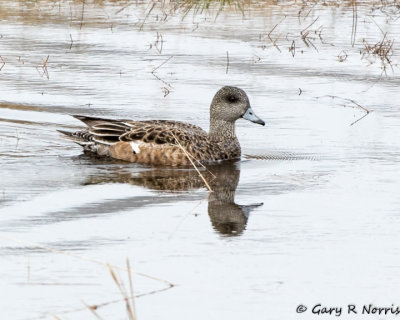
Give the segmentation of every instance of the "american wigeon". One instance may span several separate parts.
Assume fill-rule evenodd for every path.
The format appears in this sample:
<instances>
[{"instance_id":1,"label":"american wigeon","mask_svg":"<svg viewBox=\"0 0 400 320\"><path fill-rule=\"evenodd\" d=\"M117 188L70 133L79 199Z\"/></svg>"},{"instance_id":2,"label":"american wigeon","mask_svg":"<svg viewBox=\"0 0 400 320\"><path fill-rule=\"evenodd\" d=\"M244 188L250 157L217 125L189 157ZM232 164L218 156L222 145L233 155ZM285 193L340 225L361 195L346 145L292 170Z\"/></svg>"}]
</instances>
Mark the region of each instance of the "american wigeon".
<instances>
[{"instance_id":1,"label":"american wigeon","mask_svg":"<svg viewBox=\"0 0 400 320\"><path fill-rule=\"evenodd\" d=\"M235 134L235 120L243 118L258 124L265 125L264 121L257 117L251 108L248 97L244 91L236 87L225 86L215 94L210 107L210 129L208 133L198 126L187 123L169 120L152 120L144 121L122 120L115 120L84 116L73 116L86 124L88 128L82 131L70 132L59 130L66 138L79 144L86 150L97 154L131 162L155 165L183 166L191 164L189 158L194 161L199 161L203 163L241 158L241 150L239 142Z\"/></svg>"}]
</instances>

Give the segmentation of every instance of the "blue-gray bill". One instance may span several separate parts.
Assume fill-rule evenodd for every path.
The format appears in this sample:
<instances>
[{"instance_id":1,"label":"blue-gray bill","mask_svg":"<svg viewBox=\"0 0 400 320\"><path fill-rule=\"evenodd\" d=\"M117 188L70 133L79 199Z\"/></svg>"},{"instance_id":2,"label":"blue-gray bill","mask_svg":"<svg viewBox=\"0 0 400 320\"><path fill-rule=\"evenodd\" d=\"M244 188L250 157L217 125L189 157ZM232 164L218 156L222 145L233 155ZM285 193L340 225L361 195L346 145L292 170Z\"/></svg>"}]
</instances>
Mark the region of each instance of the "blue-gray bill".
<instances>
[{"instance_id":1,"label":"blue-gray bill","mask_svg":"<svg viewBox=\"0 0 400 320\"><path fill-rule=\"evenodd\" d=\"M242 115L242 119L243 118L250 121L264 126L265 124L265 122L255 114L251 108L252 107L249 107L246 112Z\"/></svg>"}]
</instances>

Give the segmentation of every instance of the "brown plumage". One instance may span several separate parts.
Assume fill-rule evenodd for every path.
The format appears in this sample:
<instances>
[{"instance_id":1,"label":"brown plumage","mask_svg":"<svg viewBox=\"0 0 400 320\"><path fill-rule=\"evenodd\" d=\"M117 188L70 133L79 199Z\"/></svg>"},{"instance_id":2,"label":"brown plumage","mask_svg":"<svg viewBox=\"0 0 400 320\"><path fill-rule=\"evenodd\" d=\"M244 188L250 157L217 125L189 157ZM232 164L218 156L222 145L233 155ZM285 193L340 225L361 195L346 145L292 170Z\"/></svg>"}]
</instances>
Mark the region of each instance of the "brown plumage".
<instances>
[{"instance_id":1,"label":"brown plumage","mask_svg":"<svg viewBox=\"0 0 400 320\"><path fill-rule=\"evenodd\" d=\"M131 162L155 165L185 166L190 164L189 157L204 163L240 158L241 152L239 142L235 134L235 121L242 117L253 122L264 125L264 121L257 117L252 110L246 93L241 89L234 87L223 87L214 96L210 109L210 129L209 133L195 125L176 121L164 120L135 121L129 120L114 120L83 116L73 116L86 124L89 128L72 133L60 130L64 137L81 145L86 151L90 151L102 156L109 156L113 158Z\"/></svg>"}]
</instances>

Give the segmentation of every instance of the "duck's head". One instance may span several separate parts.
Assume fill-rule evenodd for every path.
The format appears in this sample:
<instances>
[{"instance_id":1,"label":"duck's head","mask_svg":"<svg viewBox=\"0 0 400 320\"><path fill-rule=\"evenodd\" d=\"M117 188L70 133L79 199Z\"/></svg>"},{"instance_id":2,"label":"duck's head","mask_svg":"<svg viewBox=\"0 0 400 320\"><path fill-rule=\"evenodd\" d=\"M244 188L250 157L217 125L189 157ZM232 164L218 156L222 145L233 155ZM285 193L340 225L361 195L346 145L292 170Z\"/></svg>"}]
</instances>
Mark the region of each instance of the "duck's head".
<instances>
[{"instance_id":1,"label":"duck's head","mask_svg":"<svg viewBox=\"0 0 400 320\"><path fill-rule=\"evenodd\" d=\"M265 122L256 115L251 108L249 100L246 93L241 89L236 87L228 86L224 86L216 93L212 101L210 109L210 116L211 120L220 120L228 122L235 122L237 119L242 118L261 125L265 125Z\"/></svg>"}]
</instances>

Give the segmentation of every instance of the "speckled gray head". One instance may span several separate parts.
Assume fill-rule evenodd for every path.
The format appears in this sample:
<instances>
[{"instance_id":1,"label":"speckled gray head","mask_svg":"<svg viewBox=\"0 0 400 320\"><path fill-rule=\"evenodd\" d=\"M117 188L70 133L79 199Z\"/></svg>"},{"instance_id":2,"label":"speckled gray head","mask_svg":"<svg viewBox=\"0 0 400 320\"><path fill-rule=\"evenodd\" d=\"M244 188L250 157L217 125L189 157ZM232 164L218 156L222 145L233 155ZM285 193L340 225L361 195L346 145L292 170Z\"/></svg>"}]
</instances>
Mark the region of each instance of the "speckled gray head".
<instances>
[{"instance_id":1,"label":"speckled gray head","mask_svg":"<svg viewBox=\"0 0 400 320\"><path fill-rule=\"evenodd\" d=\"M222 120L228 122L235 122L237 119L242 118L261 125L265 125L265 122L256 115L251 108L249 100L246 93L242 89L235 87L229 86L225 86L220 89L215 95L212 101L210 109L210 116L212 120Z\"/></svg>"}]
</instances>

